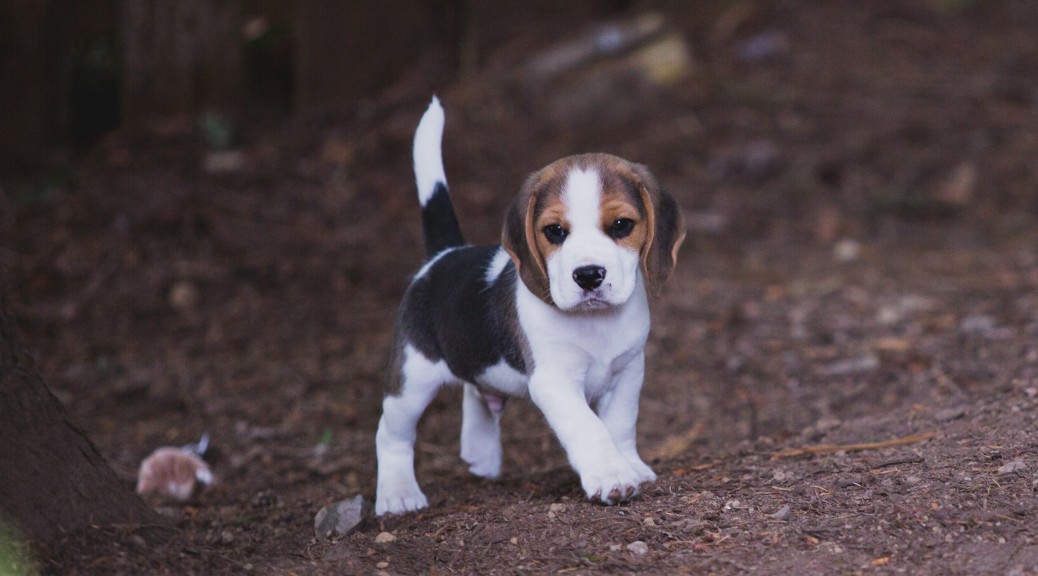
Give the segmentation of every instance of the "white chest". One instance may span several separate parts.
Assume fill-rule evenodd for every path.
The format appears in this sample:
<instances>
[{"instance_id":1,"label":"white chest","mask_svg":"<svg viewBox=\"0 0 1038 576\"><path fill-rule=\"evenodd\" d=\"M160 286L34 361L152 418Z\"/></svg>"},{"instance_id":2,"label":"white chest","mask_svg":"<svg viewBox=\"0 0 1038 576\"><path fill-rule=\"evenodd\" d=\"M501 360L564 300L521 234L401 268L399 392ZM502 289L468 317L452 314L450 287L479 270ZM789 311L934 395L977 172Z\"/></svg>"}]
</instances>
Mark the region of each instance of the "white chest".
<instances>
[{"instance_id":1,"label":"white chest","mask_svg":"<svg viewBox=\"0 0 1038 576\"><path fill-rule=\"evenodd\" d=\"M608 309L585 312L562 312L544 303L523 286L519 288L517 298L518 317L532 352L535 373L543 371L562 377L583 382L585 395L590 399L597 398L612 388L615 375L642 352L648 335L650 322L647 297L640 283L626 304Z\"/></svg>"}]
</instances>

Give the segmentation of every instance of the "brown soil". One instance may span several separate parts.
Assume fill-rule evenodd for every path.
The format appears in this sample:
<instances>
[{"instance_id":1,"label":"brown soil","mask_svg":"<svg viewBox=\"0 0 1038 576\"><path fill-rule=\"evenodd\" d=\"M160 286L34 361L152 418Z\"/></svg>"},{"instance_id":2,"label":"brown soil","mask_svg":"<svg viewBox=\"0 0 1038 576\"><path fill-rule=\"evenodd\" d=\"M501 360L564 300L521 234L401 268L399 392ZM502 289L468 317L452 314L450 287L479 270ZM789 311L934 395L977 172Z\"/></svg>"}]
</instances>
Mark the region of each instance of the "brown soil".
<instances>
[{"instance_id":1,"label":"brown soil","mask_svg":"<svg viewBox=\"0 0 1038 576\"><path fill-rule=\"evenodd\" d=\"M89 531L37 552L43 572L62 574L628 573L1038 573L1038 426L1038 163L1038 11L1026 0L801 3L776 1L676 5L664 13L694 46L695 73L601 126L540 120L538 106L502 79L531 49L569 33L521 21L489 56L492 71L474 81L449 83L435 65L390 90L358 119L313 118L254 126L244 138L242 170L219 176L201 170L204 148L188 136L140 147L113 136L97 147L56 187L7 187L3 287L26 343L38 354L44 378L130 488L140 461L158 446L184 444L209 431L217 485L185 505L163 505L177 527ZM422 253L408 152L412 130L435 84L448 110L447 170L463 227L474 242L494 243L503 210L524 174L564 154L599 149L647 163L686 209L692 227L675 276L656 305L639 426L640 443L661 478L632 503L612 508L587 503L552 434L530 403L512 402L505 413L505 476L493 484L470 477L458 459L459 394L443 393L423 420L418 443L418 475L432 506L423 513L372 521L350 537L318 542L312 532L313 515L325 504L360 493L374 496L374 440L395 305ZM746 58L751 39L774 52ZM627 547L638 540L648 546L641 556ZM375 543L383 530L396 540Z\"/></svg>"}]
</instances>

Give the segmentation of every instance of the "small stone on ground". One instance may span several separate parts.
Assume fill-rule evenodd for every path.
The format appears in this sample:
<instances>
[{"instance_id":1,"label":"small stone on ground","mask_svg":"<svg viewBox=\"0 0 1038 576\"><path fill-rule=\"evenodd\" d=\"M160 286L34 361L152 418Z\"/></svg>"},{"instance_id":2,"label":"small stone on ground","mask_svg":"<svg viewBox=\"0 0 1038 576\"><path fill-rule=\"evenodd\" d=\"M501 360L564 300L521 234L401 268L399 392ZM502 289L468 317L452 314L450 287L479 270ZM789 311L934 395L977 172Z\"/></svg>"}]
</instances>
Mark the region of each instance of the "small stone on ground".
<instances>
[{"instance_id":1,"label":"small stone on ground","mask_svg":"<svg viewBox=\"0 0 1038 576\"><path fill-rule=\"evenodd\" d=\"M361 495L357 495L352 498L336 502L321 509L315 516L314 527L315 536L320 539L325 539L332 536L345 536L359 529L372 510L371 503Z\"/></svg>"},{"instance_id":2,"label":"small stone on ground","mask_svg":"<svg viewBox=\"0 0 1038 576\"><path fill-rule=\"evenodd\" d=\"M641 541L637 541L630 543L627 547L628 551L635 555L640 556L647 554L649 551L649 547L645 542Z\"/></svg>"}]
</instances>

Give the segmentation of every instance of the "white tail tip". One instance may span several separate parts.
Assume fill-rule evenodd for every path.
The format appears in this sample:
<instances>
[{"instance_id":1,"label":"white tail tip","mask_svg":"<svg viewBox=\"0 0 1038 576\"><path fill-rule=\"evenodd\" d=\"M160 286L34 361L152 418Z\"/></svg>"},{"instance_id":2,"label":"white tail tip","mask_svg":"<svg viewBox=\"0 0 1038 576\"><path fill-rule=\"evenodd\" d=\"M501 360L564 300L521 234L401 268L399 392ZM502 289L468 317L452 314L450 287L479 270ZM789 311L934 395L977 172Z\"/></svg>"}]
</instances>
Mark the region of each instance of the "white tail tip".
<instances>
[{"instance_id":1,"label":"white tail tip","mask_svg":"<svg viewBox=\"0 0 1038 576\"><path fill-rule=\"evenodd\" d=\"M427 110L421 118L415 133L413 152L414 168L420 204L424 207L434 191L437 183L441 182L446 186L446 179L442 159L441 143L445 120L444 111L437 97L434 96Z\"/></svg>"}]
</instances>

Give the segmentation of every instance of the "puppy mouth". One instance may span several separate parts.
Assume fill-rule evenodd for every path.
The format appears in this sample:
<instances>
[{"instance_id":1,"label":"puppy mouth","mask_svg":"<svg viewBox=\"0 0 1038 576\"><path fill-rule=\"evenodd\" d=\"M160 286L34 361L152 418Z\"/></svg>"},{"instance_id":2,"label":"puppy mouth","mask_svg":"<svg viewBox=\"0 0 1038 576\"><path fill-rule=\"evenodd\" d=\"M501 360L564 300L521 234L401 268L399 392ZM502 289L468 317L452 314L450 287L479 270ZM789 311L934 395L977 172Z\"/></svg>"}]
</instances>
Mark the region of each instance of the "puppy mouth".
<instances>
[{"instance_id":1,"label":"puppy mouth","mask_svg":"<svg viewBox=\"0 0 1038 576\"><path fill-rule=\"evenodd\" d=\"M613 306L611 302L595 298L589 298L579 303L576 307L577 309L586 310L598 310Z\"/></svg>"},{"instance_id":2,"label":"puppy mouth","mask_svg":"<svg viewBox=\"0 0 1038 576\"><path fill-rule=\"evenodd\" d=\"M603 292L601 289L587 290L582 294L581 299L575 308L587 310L596 310L610 307L616 305Z\"/></svg>"}]
</instances>

